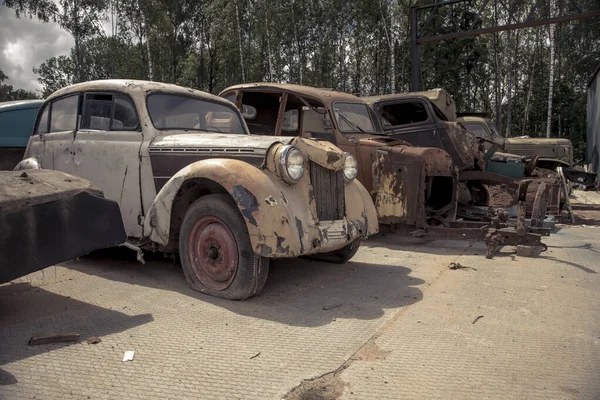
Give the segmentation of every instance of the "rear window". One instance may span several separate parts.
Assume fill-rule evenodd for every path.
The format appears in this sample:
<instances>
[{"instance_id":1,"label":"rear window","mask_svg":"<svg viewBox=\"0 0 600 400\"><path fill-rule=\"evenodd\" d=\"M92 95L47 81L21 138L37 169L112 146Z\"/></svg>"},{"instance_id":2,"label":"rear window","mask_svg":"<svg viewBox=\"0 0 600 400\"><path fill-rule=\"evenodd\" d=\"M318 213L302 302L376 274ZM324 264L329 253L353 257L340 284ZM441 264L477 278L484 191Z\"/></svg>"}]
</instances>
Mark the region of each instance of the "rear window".
<instances>
[{"instance_id":1,"label":"rear window","mask_svg":"<svg viewBox=\"0 0 600 400\"><path fill-rule=\"evenodd\" d=\"M163 130L186 130L216 132L238 134L246 133L240 118L233 105L230 106L200 98L173 94L156 93L148 95L147 100L148 111L153 124L156 129Z\"/></svg>"},{"instance_id":2,"label":"rear window","mask_svg":"<svg viewBox=\"0 0 600 400\"><path fill-rule=\"evenodd\" d=\"M420 102L405 102L401 103L388 105L382 107L382 118L383 126L386 127L406 125L416 123L424 122L428 120L428 114L424 105Z\"/></svg>"}]
</instances>

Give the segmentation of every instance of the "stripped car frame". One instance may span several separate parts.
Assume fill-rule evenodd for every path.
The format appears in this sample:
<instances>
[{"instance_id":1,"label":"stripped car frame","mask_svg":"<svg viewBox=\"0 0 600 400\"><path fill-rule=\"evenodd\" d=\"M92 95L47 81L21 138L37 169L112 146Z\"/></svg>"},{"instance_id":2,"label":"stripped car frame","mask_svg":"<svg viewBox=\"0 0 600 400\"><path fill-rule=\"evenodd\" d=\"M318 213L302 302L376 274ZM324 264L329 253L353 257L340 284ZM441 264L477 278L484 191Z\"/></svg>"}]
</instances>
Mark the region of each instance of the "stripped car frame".
<instances>
[{"instance_id":1,"label":"stripped car frame","mask_svg":"<svg viewBox=\"0 0 600 400\"><path fill-rule=\"evenodd\" d=\"M233 104L219 97L184 87L153 82L125 80L105 80L71 85L49 96L40 112L26 152L27 162L39 167L56 169L89 179L103 190L106 196L119 204L125 228L131 244L139 248L178 253L188 282L193 289L216 296L232 299L244 299L259 293L266 281L270 259L304 256L313 256L344 263L355 254L362 239L378 231L376 211L367 191L358 181L345 178L346 164L353 164L352 157L331 144L303 138L250 136L239 111ZM335 186L336 193L322 189Z\"/></svg>"},{"instance_id":2,"label":"stripped car frame","mask_svg":"<svg viewBox=\"0 0 600 400\"><path fill-rule=\"evenodd\" d=\"M242 111L251 133L272 135L277 137L288 136L310 137L333 142L342 149L356 156L358 163L358 177L370 192L377 208L380 223L393 229L415 234L423 232L437 236L447 236L485 240L490 221L458 221L457 216L460 193L459 171L451 156L445 149L430 147L416 147L405 141L383 136L379 118L363 99L350 94L298 85L267 83L254 83L230 86L219 94L235 103ZM526 226L518 237L513 238L509 220L496 219L496 229L509 229L511 239L506 239L504 244L519 243L540 244L540 235L531 231L548 233L546 229ZM504 177L498 177L502 184L512 188L523 198L529 182L518 181ZM471 149L465 140L463 152L457 151L457 155L465 157L461 166L469 165L479 154L479 148ZM545 214L541 206L537 215ZM482 216L472 216L478 220Z\"/></svg>"}]
</instances>

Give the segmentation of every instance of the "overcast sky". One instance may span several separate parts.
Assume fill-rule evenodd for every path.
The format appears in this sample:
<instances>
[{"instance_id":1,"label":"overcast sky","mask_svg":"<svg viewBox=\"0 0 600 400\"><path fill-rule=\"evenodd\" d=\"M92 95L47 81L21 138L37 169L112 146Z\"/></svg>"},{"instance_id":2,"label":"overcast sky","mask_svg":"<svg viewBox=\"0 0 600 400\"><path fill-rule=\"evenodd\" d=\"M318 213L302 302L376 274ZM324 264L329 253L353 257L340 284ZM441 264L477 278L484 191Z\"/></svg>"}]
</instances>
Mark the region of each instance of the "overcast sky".
<instances>
[{"instance_id":1,"label":"overcast sky","mask_svg":"<svg viewBox=\"0 0 600 400\"><path fill-rule=\"evenodd\" d=\"M30 90L36 90L42 88L37 81L37 75L32 72L32 68L38 66L47 59L53 56L68 54L74 43L72 36L53 22L43 23L36 19L31 19L27 17L17 18L13 9L0 5L0 68L9 78L8 83L15 87Z\"/></svg>"}]
</instances>

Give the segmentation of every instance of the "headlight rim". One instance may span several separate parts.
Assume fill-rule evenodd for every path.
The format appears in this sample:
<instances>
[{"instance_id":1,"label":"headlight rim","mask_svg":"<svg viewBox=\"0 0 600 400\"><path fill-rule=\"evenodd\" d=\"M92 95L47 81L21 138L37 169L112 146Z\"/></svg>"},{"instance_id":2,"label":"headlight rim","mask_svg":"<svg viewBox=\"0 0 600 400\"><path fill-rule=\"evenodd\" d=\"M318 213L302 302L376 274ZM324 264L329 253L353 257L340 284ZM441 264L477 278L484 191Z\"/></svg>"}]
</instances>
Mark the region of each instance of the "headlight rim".
<instances>
[{"instance_id":1,"label":"headlight rim","mask_svg":"<svg viewBox=\"0 0 600 400\"><path fill-rule=\"evenodd\" d=\"M358 174L358 160L351 154L347 152L345 154L345 158L344 165L342 170L345 182L351 182L355 180ZM354 162L355 166L353 167L355 171L354 176L350 179L346 176L346 172L348 159L350 159L354 160Z\"/></svg>"},{"instance_id":2,"label":"headlight rim","mask_svg":"<svg viewBox=\"0 0 600 400\"><path fill-rule=\"evenodd\" d=\"M291 184L296 184L303 178L306 164L306 159L300 150L296 147L288 144L283 147L280 154L281 154L279 161L280 176L286 183ZM288 157L292 151L297 151L301 156L303 160L302 165L302 173L297 179L293 179L289 174L288 167Z\"/></svg>"}]
</instances>

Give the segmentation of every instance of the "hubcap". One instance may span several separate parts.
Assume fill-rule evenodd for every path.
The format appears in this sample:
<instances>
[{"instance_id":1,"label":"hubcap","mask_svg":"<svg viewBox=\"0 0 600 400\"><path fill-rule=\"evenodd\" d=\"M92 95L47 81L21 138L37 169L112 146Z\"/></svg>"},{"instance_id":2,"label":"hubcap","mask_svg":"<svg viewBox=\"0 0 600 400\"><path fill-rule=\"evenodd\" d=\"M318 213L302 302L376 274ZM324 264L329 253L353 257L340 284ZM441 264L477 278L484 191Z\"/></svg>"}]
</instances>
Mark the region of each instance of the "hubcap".
<instances>
[{"instance_id":1,"label":"hubcap","mask_svg":"<svg viewBox=\"0 0 600 400\"><path fill-rule=\"evenodd\" d=\"M239 259L239 255L236 241L230 229L225 225L221 219L213 216L206 216L199 219L194 226L189 237L188 256L196 277L200 280L205 287L212 290L223 290L229 287L235 277L238 267Z\"/></svg>"}]
</instances>

